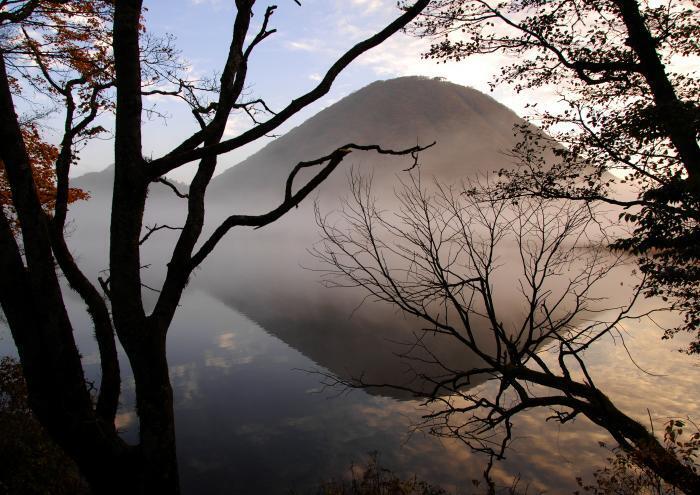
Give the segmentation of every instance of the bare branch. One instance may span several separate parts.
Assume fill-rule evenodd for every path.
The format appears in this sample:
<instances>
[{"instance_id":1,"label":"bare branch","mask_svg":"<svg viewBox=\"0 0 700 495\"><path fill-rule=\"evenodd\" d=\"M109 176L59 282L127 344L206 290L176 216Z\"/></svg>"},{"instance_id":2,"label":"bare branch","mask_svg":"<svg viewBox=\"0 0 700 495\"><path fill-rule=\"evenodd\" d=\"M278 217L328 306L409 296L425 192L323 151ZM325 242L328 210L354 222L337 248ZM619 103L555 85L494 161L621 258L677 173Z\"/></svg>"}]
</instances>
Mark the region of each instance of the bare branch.
<instances>
[{"instance_id":1,"label":"bare branch","mask_svg":"<svg viewBox=\"0 0 700 495\"><path fill-rule=\"evenodd\" d=\"M340 212L340 221L316 214L325 240L313 253L329 267L326 277L334 287L360 287L371 295L427 322L434 331L463 347L465 356L478 355L482 364L466 370L446 365L420 337L403 357L409 363L429 363L439 370L434 376L415 372L418 381L406 384L366 382L362 376L352 379L326 378L326 384L365 388L388 387L421 397L430 408L421 426L440 436L458 437L473 449L501 458L511 439L512 422L520 413L533 408L551 408L550 419L564 423L582 414L606 430L630 452L674 484L696 487L700 479L666 450L641 424L618 410L596 386L581 353L606 336L615 336L619 323L637 318L630 312L645 284L644 278L622 303L612 303L596 292L600 284L622 265L623 257L610 252L603 244L606 238L592 229L602 228L587 205L539 197L510 200L487 186L465 183L460 194L438 183L430 192L416 175L396 193L401 207L393 214L378 208L365 180L351 178L352 197ZM524 310L504 313L496 294L513 295L494 281L499 270L506 270L509 285L519 287L522 299L508 305ZM559 369L548 364L547 350L553 353ZM566 358L572 358L581 375L576 374ZM491 386L473 387L483 381L495 382Z\"/></svg>"},{"instance_id":2,"label":"bare branch","mask_svg":"<svg viewBox=\"0 0 700 495\"><path fill-rule=\"evenodd\" d=\"M230 229L237 226L249 226L260 228L273 222L295 207L326 179L337 166L354 150L374 151L381 154L396 155L410 155L426 149L434 145L434 143L425 147L417 146L403 150L394 150L384 149L376 145L357 145L351 143L334 151L330 154L317 159L297 164L288 177L285 189L285 199L278 207L262 215L232 215L225 220L203 244L199 251L192 256L190 270L200 264ZM320 171L296 192L292 194L292 187L294 178L300 169L325 164Z\"/></svg>"},{"instance_id":3,"label":"bare branch","mask_svg":"<svg viewBox=\"0 0 700 495\"><path fill-rule=\"evenodd\" d=\"M139 245L143 245L150 237L154 233L160 230L173 230L180 231L184 228L180 227L173 227L166 224L159 225L155 224L151 227L146 226L147 233L139 240Z\"/></svg>"},{"instance_id":4,"label":"bare branch","mask_svg":"<svg viewBox=\"0 0 700 495\"><path fill-rule=\"evenodd\" d=\"M171 182L165 178L161 177L155 180L155 181L163 184L170 188L174 193L174 194L180 198L186 199L189 198L189 194L180 192L176 185Z\"/></svg>"},{"instance_id":5,"label":"bare branch","mask_svg":"<svg viewBox=\"0 0 700 495\"><path fill-rule=\"evenodd\" d=\"M343 69L359 56L372 48L376 47L401 29L418 15L428 4L430 0L419 0L403 14L378 33L357 44L338 59L326 73L322 80L314 89L294 100L290 104L267 121L234 138L222 141L214 145L197 148L203 141L204 133L194 135L163 157L152 161L148 166L149 174L151 178L159 177L184 164L208 156L214 156L234 150L263 136L276 129L290 117L328 93L333 82Z\"/></svg>"}]
</instances>

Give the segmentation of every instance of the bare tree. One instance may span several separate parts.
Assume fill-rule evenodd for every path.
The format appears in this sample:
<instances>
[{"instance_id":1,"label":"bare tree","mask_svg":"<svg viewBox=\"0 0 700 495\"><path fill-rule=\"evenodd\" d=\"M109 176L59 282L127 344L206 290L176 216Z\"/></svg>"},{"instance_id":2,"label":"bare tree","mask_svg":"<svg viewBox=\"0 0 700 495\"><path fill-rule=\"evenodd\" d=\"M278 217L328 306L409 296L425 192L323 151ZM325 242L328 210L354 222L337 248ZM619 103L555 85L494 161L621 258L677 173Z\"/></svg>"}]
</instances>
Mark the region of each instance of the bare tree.
<instances>
[{"instance_id":1,"label":"bare tree","mask_svg":"<svg viewBox=\"0 0 700 495\"><path fill-rule=\"evenodd\" d=\"M700 200L698 176L700 169L700 82L693 57L700 55L700 8L696 1L653 2L630 0L538 0L513 2L494 0L435 0L414 25L416 34L433 40L425 58L460 61L477 54L501 53L510 57L491 85L511 85L517 93L543 87L560 95L559 105L544 105L532 97L530 107L543 128L551 138L529 128L516 153L523 163L521 169L504 171L511 195L531 194L593 202L606 202L627 208L621 218L632 226L631 231L619 239L616 246L639 255L639 267L655 281L647 287L647 294L670 298L685 317L683 324L666 332L667 338L682 330L699 335L686 350L700 353L700 280L698 243ZM608 171L624 172L627 186L631 185L639 193L635 199L620 193L619 180ZM557 163L542 161L543 149L559 157Z\"/></svg>"},{"instance_id":2,"label":"bare tree","mask_svg":"<svg viewBox=\"0 0 700 495\"><path fill-rule=\"evenodd\" d=\"M646 428L622 411L598 388L586 365L584 352L606 336L620 336L620 326L625 320L641 318L653 310L633 314L634 303L646 284L643 277L623 297L619 295L619 273L630 273L622 255L611 253L606 244L606 228L588 205L538 197L509 200L500 198L500 191L480 186L449 187L437 184L430 190L421 183L420 176L413 176L397 194L398 206L394 214L381 210L374 201L368 180L353 176L353 197L343 205L341 217L316 215L325 239L316 247L316 255L330 266L325 282L331 287L363 287L375 300L391 304L422 321L425 327L414 339L404 358L428 362L439 371L430 374L417 372L409 383L389 384L365 383L361 377L352 380L332 379L330 383L361 387L387 386L409 391L431 406L422 425L438 436L458 437L475 450L501 458L511 439L513 422L520 413L533 408L549 408L552 419L565 424L581 414L611 434L621 447L666 481L690 494L700 491L700 478L691 467L672 454ZM466 355L477 355L482 363L468 368L444 360L430 348L432 338L452 340ZM615 301L601 295L605 284L618 286ZM487 380L491 385L474 387Z\"/></svg>"},{"instance_id":3,"label":"bare tree","mask_svg":"<svg viewBox=\"0 0 700 495\"><path fill-rule=\"evenodd\" d=\"M202 239L206 192L217 165L218 156L263 137L327 93L336 77L355 59L406 26L429 2L418 0L382 30L353 46L335 61L315 87L274 113L262 100L245 97L248 64L256 47L276 31L270 26L276 6L265 8L257 31L251 25L255 0L237 0L228 53L217 81L189 81L178 76L173 47L156 43L144 33L141 1L13 0L0 2L0 141L0 158L9 198L0 215L0 300L20 356L27 383L31 408L44 427L78 464L96 493L175 493L179 492L172 391L166 355L166 335L190 276L231 228L242 226L261 227L273 222L300 203L355 149L397 154L417 153L420 146L394 152L375 145L347 144L323 157L298 164L289 177L281 204L262 215L230 215L207 239ZM73 259L64 239L64 225L69 195L69 174L77 141L91 136L86 131L103 108L116 112L114 151L115 172L111 218L109 277L99 281L106 298ZM167 264L167 273L154 308L149 315L142 302L141 243L153 231L143 227L145 201L152 182L167 182L164 175L194 161L199 163L186 195L187 217ZM55 199L47 205L40 197L31 154L14 101L21 79L47 87L66 117L65 132L53 165L57 179ZM150 94L174 97L188 105L199 129L164 156L146 160L142 153L143 96ZM60 272L84 301L92 318L101 358L103 378L95 406L92 400L59 284ZM115 430L114 421L120 394L120 380L114 333L127 354L135 380L139 433L138 446L126 445ZM224 132L229 117L238 110L254 117L255 126L235 137L225 139ZM298 169L317 166L314 176L299 187L294 181ZM65 26L69 27L70 50L56 50L56 42L66 39ZM90 33L103 29L106 40L90 46ZM85 55L80 65L59 55L63 53ZM102 57L100 66L90 65L95 50ZM43 32L42 42L26 38L30 33ZM93 20L94 10L99 8L99 18ZM108 90L116 87L115 99Z\"/></svg>"}]
</instances>

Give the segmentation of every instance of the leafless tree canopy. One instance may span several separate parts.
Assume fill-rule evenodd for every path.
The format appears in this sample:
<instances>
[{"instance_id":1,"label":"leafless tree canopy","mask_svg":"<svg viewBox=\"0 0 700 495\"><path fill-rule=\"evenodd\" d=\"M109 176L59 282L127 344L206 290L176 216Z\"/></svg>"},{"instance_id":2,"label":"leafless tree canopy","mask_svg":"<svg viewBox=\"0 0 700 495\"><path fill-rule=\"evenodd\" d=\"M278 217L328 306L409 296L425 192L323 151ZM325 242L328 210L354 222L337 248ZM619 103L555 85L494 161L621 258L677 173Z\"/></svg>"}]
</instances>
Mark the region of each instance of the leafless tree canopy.
<instances>
[{"instance_id":1,"label":"leafless tree canopy","mask_svg":"<svg viewBox=\"0 0 700 495\"><path fill-rule=\"evenodd\" d=\"M625 448L673 484L693 494L700 484L694 472L667 452L645 428L617 408L596 385L586 366L584 352L605 336L621 337L619 324L648 315L633 312L634 305L645 284L643 277L620 291L618 273L630 274L623 255L611 253L606 242L608 228L588 205L536 197L516 201L504 199L486 184L468 184L458 187L435 184L428 187L414 174L397 193L398 206L395 212L383 211L374 199L368 178L352 177L352 194L339 215L316 215L325 237L315 254L330 266L325 283L333 287L362 286L374 300L394 305L425 322L423 333L415 336L414 348L405 355L406 359L429 359L441 371L434 375L421 374L410 384L372 384L359 379L336 383L362 387L391 386L411 391L431 406L422 424L436 435L458 437L474 449L501 458L510 441L514 417L531 408L549 408L552 418L564 424L581 414L608 431ZM451 339L466 352L478 355L483 365L465 370L431 353L429 341L432 336ZM606 287L609 293L612 279L617 287L615 298L602 297ZM472 387L486 380L493 382L488 386ZM430 383L429 392L415 383Z\"/></svg>"}]
</instances>

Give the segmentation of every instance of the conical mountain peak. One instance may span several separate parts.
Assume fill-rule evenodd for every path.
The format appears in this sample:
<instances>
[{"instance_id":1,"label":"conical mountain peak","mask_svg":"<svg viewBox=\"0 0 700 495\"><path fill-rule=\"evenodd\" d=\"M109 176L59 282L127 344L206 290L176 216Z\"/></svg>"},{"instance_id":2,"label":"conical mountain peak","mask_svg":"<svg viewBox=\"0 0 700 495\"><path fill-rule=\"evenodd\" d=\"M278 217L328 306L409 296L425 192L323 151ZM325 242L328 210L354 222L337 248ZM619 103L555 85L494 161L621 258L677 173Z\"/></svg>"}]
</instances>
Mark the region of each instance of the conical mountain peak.
<instances>
[{"instance_id":1,"label":"conical mountain peak","mask_svg":"<svg viewBox=\"0 0 700 495\"><path fill-rule=\"evenodd\" d=\"M351 94L320 112L244 161L217 177L211 187L212 199L233 198L232 192L245 203L234 200L238 205L258 200L268 192L279 198L288 173L297 162L320 157L349 142L360 144L375 144L396 149L437 142L436 146L420 157L424 173L451 181L479 172L493 171L508 165L504 152L510 151L516 142L512 127L523 122L515 113L492 98L474 89L441 80L422 77L403 77L395 79L375 82ZM333 177L322 187L326 191L344 187L343 173L340 178ZM361 161L384 161L369 155ZM394 167L392 175L401 170Z\"/></svg>"}]
</instances>

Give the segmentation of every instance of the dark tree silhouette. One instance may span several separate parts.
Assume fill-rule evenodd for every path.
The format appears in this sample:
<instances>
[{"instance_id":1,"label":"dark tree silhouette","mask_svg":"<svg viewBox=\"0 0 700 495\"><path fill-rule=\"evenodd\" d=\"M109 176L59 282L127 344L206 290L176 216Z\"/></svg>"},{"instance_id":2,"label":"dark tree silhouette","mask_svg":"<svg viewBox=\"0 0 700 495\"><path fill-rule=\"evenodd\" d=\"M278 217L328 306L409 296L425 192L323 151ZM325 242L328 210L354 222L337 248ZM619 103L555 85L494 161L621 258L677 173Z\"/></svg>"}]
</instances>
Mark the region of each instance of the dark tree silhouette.
<instances>
[{"instance_id":1,"label":"dark tree silhouette","mask_svg":"<svg viewBox=\"0 0 700 495\"><path fill-rule=\"evenodd\" d=\"M436 186L429 191L416 175L397 192L398 206L393 214L376 206L367 180L354 176L353 195L339 215L317 216L325 238L315 254L330 267L325 280L330 287L362 287L374 300L391 304L422 322L426 328L406 341L405 360L430 364L435 371L415 372L402 383L367 383L360 377L348 381L329 376L329 384L356 387L390 387L413 393L430 407L421 425L436 435L460 438L473 449L501 459L512 438L512 426L519 413L535 408L549 408L552 420L564 423L582 415L608 432L639 463L688 494L700 491L700 479L693 464L666 449L653 433L622 411L598 388L585 363L585 351L610 335L621 339L620 324L647 316L656 309L635 313L634 304L646 285L645 277L620 288L620 275L633 278L622 254L611 253L607 246L607 230L588 204L537 197L503 200L500 189L468 185L461 187ZM448 340L465 350L463 363L473 363L476 355L481 363L474 367L442 359L431 346L431 339Z\"/></svg>"},{"instance_id":2,"label":"dark tree silhouette","mask_svg":"<svg viewBox=\"0 0 700 495\"><path fill-rule=\"evenodd\" d=\"M248 64L256 47L276 31L270 27L275 5L264 10L259 31L250 32L255 0L237 0L229 50L218 81L203 84L181 78L176 52L167 39L160 41L144 33L141 0L96 1L4 0L0 2L0 142L0 155L10 196L0 215L0 301L21 359L32 411L51 436L75 460L96 493L179 493L172 394L166 356L166 336L189 277L230 229L239 226L261 227L278 219L298 204L336 168L347 155L358 149L397 154L418 153L419 147L396 151L371 146L348 144L323 157L299 164L288 180L284 200L272 211L258 216L230 215L208 239L201 239L207 188L216 168L218 156L269 134L299 111L326 94L339 73L361 54L376 46L407 25L429 2L420 0L376 34L355 45L336 60L316 86L273 114L262 100L248 101L244 94ZM114 110L116 122L114 149L115 172L111 216L109 278L99 281L107 299L80 269L65 243L64 226L69 195L69 170L76 156L76 144L100 131L90 125L103 110ZM187 194L187 217L167 264L167 274L154 309L148 315L142 300L140 249L144 234L144 205L151 183L166 181L163 175L193 161L199 162ZM65 129L53 166L56 176L56 192L52 205L42 200L32 164L31 149L13 101L27 84L51 96L65 114ZM142 98L149 93L178 98L190 106L199 129L164 156L147 161L142 154ZM102 379L95 405L85 378L59 282L59 272L82 298L91 315L100 352ZM120 379L114 334L126 352L134 376L140 429L138 446L125 445L115 430L114 421L120 393ZM231 139L224 139L225 125L233 111L246 111L255 117L256 126ZM298 168L317 167L312 179L299 186L293 183Z\"/></svg>"},{"instance_id":3,"label":"dark tree silhouette","mask_svg":"<svg viewBox=\"0 0 700 495\"><path fill-rule=\"evenodd\" d=\"M631 0L531 0L512 2L473 0L437 0L429 6L414 32L435 40L425 58L459 61L473 55L500 52L513 56L514 63L503 67L493 84L512 84L518 92L547 87L561 94L561 111L551 107L538 109L541 126L553 136L551 140L526 128L523 142L514 152L521 162L521 170L506 172L505 192L512 196L532 194L593 202L604 201L627 208L620 216L632 226L632 235L619 239L615 246L639 255L640 269L652 278L646 293L669 298L685 316L684 324L667 332L668 338L681 329L697 335L687 350L700 353L700 242L700 147L697 140L700 135L700 81L692 60L700 54L700 7L696 1L656 3ZM621 183L633 186L638 197L622 194L609 170L620 170L628 176ZM561 159L554 165L542 161L542 151L548 149Z\"/></svg>"}]
</instances>

